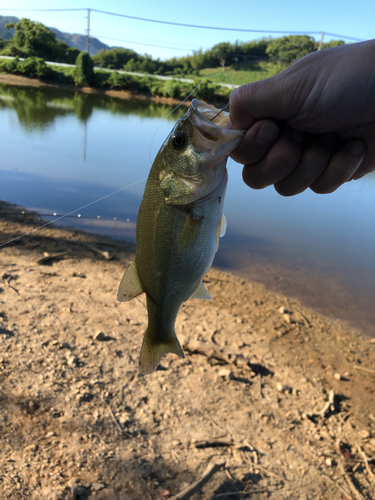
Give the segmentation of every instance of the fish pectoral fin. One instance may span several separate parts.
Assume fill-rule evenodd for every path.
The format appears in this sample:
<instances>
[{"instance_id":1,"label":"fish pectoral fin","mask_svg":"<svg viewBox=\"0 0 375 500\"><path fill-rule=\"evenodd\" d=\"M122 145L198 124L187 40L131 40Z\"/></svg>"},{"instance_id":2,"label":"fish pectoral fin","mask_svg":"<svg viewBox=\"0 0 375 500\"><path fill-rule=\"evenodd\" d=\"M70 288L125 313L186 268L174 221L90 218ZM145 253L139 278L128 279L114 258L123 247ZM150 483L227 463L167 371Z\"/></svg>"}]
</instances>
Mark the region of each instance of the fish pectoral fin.
<instances>
[{"instance_id":1,"label":"fish pectoral fin","mask_svg":"<svg viewBox=\"0 0 375 500\"><path fill-rule=\"evenodd\" d=\"M203 216L198 218L194 218L192 214L188 213L186 216L180 231L179 242L180 247L186 250L187 249L194 245L198 237L200 229L202 225L204 218Z\"/></svg>"},{"instance_id":2,"label":"fish pectoral fin","mask_svg":"<svg viewBox=\"0 0 375 500\"><path fill-rule=\"evenodd\" d=\"M227 224L227 222L224 214L223 214L217 228L215 252L217 252L219 245L219 238L224 236L226 232Z\"/></svg>"},{"instance_id":3,"label":"fish pectoral fin","mask_svg":"<svg viewBox=\"0 0 375 500\"><path fill-rule=\"evenodd\" d=\"M182 358L185 357L180 344L175 334L169 339L159 342L154 340L149 333L149 329L147 329L145 333L140 354L139 363L139 370L143 373L148 374L154 372L157 368L163 355L167 353L173 353Z\"/></svg>"},{"instance_id":4,"label":"fish pectoral fin","mask_svg":"<svg viewBox=\"0 0 375 500\"><path fill-rule=\"evenodd\" d=\"M141 284L138 273L136 263L135 257L134 257L124 274L119 287L117 298L118 300L123 302L128 301L143 293L144 291Z\"/></svg>"},{"instance_id":5,"label":"fish pectoral fin","mask_svg":"<svg viewBox=\"0 0 375 500\"><path fill-rule=\"evenodd\" d=\"M212 300L212 299L209 293L201 281L200 283L190 298L193 298L205 300Z\"/></svg>"}]
</instances>

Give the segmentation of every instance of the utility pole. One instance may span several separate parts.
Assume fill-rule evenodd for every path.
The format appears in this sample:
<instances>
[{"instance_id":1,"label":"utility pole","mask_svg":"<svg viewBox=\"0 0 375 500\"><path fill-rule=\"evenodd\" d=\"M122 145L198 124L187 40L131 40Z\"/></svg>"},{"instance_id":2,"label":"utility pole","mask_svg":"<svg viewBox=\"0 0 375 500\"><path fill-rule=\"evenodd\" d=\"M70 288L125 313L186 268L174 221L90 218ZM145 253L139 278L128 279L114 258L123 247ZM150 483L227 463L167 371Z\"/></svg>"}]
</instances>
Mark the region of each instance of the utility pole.
<instances>
[{"instance_id":1,"label":"utility pole","mask_svg":"<svg viewBox=\"0 0 375 500\"><path fill-rule=\"evenodd\" d=\"M322 46L325 33L326 32L322 32L321 35L321 37L318 48L318 51L321 50Z\"/></svg>"},{"instance_id":2,"label":"utility pole","mask_svg":"<svg viewBox=\"0 0 375 500\"><path fill-rule=\"evenodd\" d=\"M87 53L90 54L90 13L91 9L89 7L87 10Z\"/></svg>"}]
</instances>

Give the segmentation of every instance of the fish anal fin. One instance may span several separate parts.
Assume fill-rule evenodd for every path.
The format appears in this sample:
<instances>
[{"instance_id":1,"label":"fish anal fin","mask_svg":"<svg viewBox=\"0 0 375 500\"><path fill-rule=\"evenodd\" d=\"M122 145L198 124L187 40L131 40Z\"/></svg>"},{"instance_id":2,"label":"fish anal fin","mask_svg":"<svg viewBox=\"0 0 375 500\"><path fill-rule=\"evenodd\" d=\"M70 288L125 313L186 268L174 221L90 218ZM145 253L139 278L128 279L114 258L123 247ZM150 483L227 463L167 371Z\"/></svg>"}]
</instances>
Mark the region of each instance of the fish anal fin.
<instances>
[{"instance_id":1,"label":"fish anal fin","mask_svg":"<svg viewBox=\"0 0 375 500\"><path fill-rule=\"evenodd\" d=\"M215 252L217 252L219 245L219 239L225 235L227 226L227 222L224 214L223 214L217 228Z\"/></svg>"},{"instance_id":2,"label":"fish anal fin","mask_svg":"<svg viewBox=\"0 0 375 500\"><path fill-rule=\"evenodd\" d=\"M203 300L212 300L211 295L210 297L209 293L201 281L200 283L190 298L202 299Z\"/></svg>"},{"instance_id":3,"label":"fish anal fin","mask_svg":"<svg viewBox=\"0 0 375 500\"><path fill-rule=\"evenodd\" d=\"M118 292L117 299L122 302L131 300L144 292L139 277L135 257L134 257L125 272L121 281Z\"/></svg>"},{"instance_id":4,"label":"fish anal fin","mask_svg":"<svg viewBox=\"0 0 375 500\"><path fill-rule=\"evenodd\" d=\"M167 353L173 353L182 358L185 357L180 344L175 334L169 339L159 342L154 340L149 333L148 328L145 333L139 359L139 369L142 373L149 374L156 370L160 362L163 355Z\"/></svg>"}]
</instances>

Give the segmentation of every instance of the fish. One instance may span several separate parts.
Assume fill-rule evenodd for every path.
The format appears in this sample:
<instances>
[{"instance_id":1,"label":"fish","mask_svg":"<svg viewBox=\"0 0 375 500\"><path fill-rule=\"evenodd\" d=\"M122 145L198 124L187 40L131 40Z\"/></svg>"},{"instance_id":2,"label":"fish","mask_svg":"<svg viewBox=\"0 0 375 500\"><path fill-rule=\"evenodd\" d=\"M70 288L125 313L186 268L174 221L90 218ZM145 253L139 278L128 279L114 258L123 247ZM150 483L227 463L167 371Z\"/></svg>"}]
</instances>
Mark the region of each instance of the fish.
<instances>
[{"instance_id":1,"label":"fish","mask_svg":"<svg viewBox=\"0 0 375 500\"><path fill-rule=\"evenodd\" d=\"M156 370L164 354L173 353L184 359L184 354L175 332L175 323L180 306L190 298L212 300L201 280L211 267L221 236L225 234L226 224L223 208L228 176L226 165L229 154L237 147L245 132L231 129L229 123L229 113L194 98L187 112L179 119L162 145L151 167L137 218L135 255L124 274L118 290L118 300L125 303L145 292L148 312L148 325L144 335L139 361L139 370L144 373L151 373Z\"/></svg>"}]
</instances>

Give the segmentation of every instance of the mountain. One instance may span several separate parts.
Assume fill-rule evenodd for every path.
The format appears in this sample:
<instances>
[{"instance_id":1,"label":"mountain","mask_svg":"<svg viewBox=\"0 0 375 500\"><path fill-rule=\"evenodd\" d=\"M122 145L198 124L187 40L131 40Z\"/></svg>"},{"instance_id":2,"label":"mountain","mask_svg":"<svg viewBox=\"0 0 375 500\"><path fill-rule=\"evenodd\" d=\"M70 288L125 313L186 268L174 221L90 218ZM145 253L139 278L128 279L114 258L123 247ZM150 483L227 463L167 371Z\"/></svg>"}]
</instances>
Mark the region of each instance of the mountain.
<instances>
[{"instance_id":1,"label":"mountain","mask_svg":"<svg viewBox=\"0 0 375 500\"><path fill-rule=\"evenodd\" d=\"M10 30L5 29L5 25L12 22L17 23L19 20L19 18L12 16L0 16L0 38L4 40L6 40L12 37L14 33L14 29Z\"/></svg>"},{"instance_id":2,"label":"mountain","mask_svg":"<svg viewBox=\"0 0 375 500\"><path fill-rule=\"evenodd\" d=\"M52 27L48 28L55 34L57 39L64 42L71 47L74 47L81 51L87 51L87 38L85 35L73 34L64 32ZM17 23L20 19L18 17L10 16L0 16L0 37L4 40L11 38L14 34L14 29L8 30L5 29L5 25L11 22ZM95 37L90 37L90 55L95 55L100 49L109 50L111 47L103 43Z\"/></svg>"},{"instance_id":3,"label":"mountain","mask_svg":"<svg viewBox=\"0 0 375 500\"><path fill-rule=\"evenodd\" d=\"M71 47L75 47L81 51L87 51L87 36L85 35L73 34L62 32L55 28L49 27L50 30L55 34L57 39L64 42ZM100 50L108 50L111 48L94 37L90 37L90 55L94 55Z\"/></svg>"}]
</instances>

